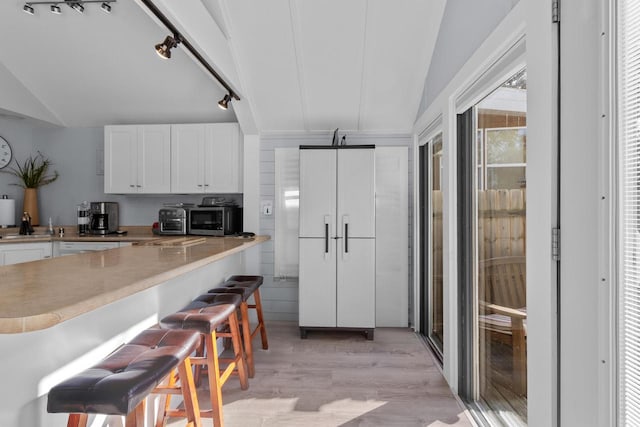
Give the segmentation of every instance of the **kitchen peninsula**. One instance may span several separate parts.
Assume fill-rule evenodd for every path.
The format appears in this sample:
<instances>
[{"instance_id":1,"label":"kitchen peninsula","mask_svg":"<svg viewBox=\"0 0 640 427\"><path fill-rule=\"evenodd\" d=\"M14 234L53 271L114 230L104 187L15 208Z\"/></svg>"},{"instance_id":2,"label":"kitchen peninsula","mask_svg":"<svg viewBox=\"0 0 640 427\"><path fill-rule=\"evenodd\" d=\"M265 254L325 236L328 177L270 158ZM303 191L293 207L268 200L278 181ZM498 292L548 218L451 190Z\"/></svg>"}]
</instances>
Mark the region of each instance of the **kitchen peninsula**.
<instances>
[{"instance_id":1,"label":"kitchen peninsula","mask_svg":"<svg viewBox=\"0 0 640 427\"><path fill-rule=\"evenodd\" d=\"M60 414L46 414L46 397L48 390L63 379L92 365L142 330L155 325L159 319L181 308L197 296L220 283L229 275L248 273L245 259L258 249L257 245L268 240L268 235L251 238L206 238L193 245L162 245L162 239L148 240L141 244L113 249L0 267L0 362L8 376L9 393L3 393L0 405L0 425L56 427L66 425L66 417Z\"/></svg>"}]
</instances>

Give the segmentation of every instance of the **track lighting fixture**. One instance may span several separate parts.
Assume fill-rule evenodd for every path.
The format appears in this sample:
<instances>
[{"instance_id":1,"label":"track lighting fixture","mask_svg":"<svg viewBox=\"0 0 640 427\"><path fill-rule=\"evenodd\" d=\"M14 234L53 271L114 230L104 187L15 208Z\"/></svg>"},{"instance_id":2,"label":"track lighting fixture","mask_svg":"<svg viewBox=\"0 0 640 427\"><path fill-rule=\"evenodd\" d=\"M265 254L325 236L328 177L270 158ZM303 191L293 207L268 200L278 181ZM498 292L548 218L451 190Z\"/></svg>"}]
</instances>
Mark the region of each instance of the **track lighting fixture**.
<instances>
[{"instance_id":1,"label":"track lighting fixture","mask_svg":"<svg viewBox=\"0 0 640 427\"><path fill-rule=\"evenodd\" d=\"M226 82L201 55L190 42L183 37L175 26L155 5L152 0L138 0L147 7L152 14L175 36L172 37L168 36L164 42L155 46L156 51L162 58L170 58L169 45L171 39L177 43L181 43L188 52L210 73L212 77L216 79L220 85L224 87L229 92L223 99L218 102L219 107L226 110L230 101L233 99L240 101L240 98ZM167 55L163 54L166 50ZM165 50L164 46L167 46Z\"/></svg>"},{"instance_id":2,"label":"track lighting fixture","mask_svg":"<svg viewBox=\"0 0 640 427\"><path fill-rule=\"evenodd\" d=\"M155 49L158 55L162 58L167 59L171 59L171 49L177 46L181 41L179 36L167 36L164 41L156 45L155 44Z\"/></svg>"},{"instance_id":3,"label":"track lighting fixture","mask_svg":"<svg viewBox=\"0 0 640 427\"><path fill-rule=\"evenodd\" d=\"M221 99L218 103L219 108L224 109L222 110L227 110L229 102L231 102L232 98L233 97L229 94L225 94L222 100Z\"/></svg>"},{"instance_id":4,"label":"track lighting fixture","mask_svg":"<svg viewBox=\"0 0 640 427\"><path fill-rule=\"evenodd\" d=\"M106 13L110 13L112 9L111 3L116 3L118 0L57 0L53 1L30 1L25 3L23 7L23 12L33 15L35 12L34 6L43 5L50 5L50 11L54 14L61 14L60 4L65 4L78 13L83 14L85 9L85 4L92 3L100 3L100 9Z\"/></svg>"}]
</instances>

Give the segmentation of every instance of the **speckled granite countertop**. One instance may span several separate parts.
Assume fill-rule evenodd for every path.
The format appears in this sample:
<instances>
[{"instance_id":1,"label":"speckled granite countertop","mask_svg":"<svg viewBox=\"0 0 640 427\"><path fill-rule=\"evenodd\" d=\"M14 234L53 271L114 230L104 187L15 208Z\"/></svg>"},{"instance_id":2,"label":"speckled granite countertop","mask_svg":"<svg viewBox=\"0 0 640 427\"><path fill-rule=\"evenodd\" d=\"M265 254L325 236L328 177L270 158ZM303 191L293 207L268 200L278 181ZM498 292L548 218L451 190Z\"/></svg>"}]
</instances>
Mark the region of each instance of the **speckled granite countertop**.
<instances>
[{"instance_id":1,"label":"speckled granite countertop","mask_svg":"<svg viewBox=\"0 0 640 427\"><path fill-rule=\"evenodd\" d=\"M269 240L270 236L256 236L252 238L226 237L211 237L198 244L190 246L162 246L153 244L135 245L106 251L86 253L0 267L0 333L19 333L44 329L161 283L195 269ZM149 242L159 237L152 234L147 226L147 235L132 233L127 238L117 237L96 238L99 242L105 240ZM72 240L66 236L61 239L56 237L52 238L67 241ZM34 242L33 237L22 241ZM83 237L75 237L84 241L90 241Z\"/></svg>"},{"instance_id":2,"label":"speckled granite countertop","mask_svg":"<svg viewBox=\"0 0 640 427\"><path fill-rule=\"evenodd\" d=\"M128 232L123 235L112 234L103 236L99 235L86 235L82 236L78 235L76 226L62 226L65 231L64 236L60 237L57 232L61 226L53 227L56 233L52 236L46 234L47 227L39 226L34 228L34 234L30 236L18 236L19 228L8 228L0 229L0 243L21 243L51 241L69 241L98 242L112 241L125 242L142 242L170 237L156 235L151 232L151 227L145 226L133 226L121 227L121 230Z\"/></svg>"}]
</instances>

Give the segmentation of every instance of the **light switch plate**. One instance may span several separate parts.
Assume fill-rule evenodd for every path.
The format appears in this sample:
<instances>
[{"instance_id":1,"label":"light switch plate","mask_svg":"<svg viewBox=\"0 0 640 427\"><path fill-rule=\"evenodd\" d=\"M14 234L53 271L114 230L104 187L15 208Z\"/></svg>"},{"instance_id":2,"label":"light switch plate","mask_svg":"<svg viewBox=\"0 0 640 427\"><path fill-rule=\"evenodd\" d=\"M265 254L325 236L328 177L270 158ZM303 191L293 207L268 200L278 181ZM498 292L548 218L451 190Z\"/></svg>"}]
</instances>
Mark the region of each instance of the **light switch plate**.
<instances>
[{"instance_id":1,"label":"light switch plate","mask_svg":"<svg viewBox=\"0 0 640 427\"><path fill-rule=\"evenodd\" d=\"M266 200L261 202L261 212L263 216L271 216L273 213L273 201L269 200Z\"/></svg>"}]
</instances>

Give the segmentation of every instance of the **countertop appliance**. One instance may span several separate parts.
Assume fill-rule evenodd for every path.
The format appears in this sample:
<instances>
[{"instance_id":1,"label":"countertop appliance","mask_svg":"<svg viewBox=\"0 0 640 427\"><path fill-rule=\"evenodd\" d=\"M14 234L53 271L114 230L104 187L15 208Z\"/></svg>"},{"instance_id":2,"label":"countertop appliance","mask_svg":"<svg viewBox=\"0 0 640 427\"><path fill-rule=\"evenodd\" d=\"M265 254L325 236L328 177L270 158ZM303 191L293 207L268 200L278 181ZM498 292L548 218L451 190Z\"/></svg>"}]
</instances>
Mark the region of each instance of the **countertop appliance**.
<instances>
[{"instance_id":1,"label":"countertop appliance","mask_svg":"<svg viewBox=\"0 0 640 427\"><path fill-rule=\"evenodd\" d=\"M375 324L375 281L376 225L375 216L375 146L300 146L299 248L299 323L301 338L305 338L307 329L344 328L364 330L368 339L373 339Z\"/></svg>"},{"instance_id":2,"label":"countertop appliance","mask_svg":"<svg viewBox=\"0 0 640 427\"><path fill-rule=\"evenodd\" d=\"M235 206L209 206L207 207L199 207L190 209L189 213L188 234L196 235L217 236L233 235L242 232L242 208Z\"/></svg>"},{"instance_id":3,"label":"countertop appliance","mask_svg":"<svg viewBox=\"0 0 640 427\"><path fill-rule=\"evenodd\" d=\"M90 220L89 233L96 235L103 235L115 233L118 231L119 225L119 207L117 202L90 202Z\"/></svg>"},{"instance_id":4,"label":"countertop appliance","mask_svg":"<svg viewBox=\"0 0 640 427\"><path fill-rule=\"evenodd\" d=\"M158 223L159 221L159 234L164 235L185 235L187 234L190 206L184 205L169 205L159 210Z\"/></svg>"},{"instance_id":5,"label":"countertop appliance","mask_svg":"<svg viewBox=\"0 0 640 427\"><path fill-rule=\"evenodd\" d=\"M0 228L15 227L16 223L15 200L13 199L9 199L7 195L3 195L0 199Z\"/></svg>"}]
</instances>

